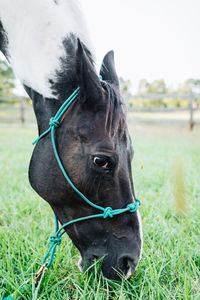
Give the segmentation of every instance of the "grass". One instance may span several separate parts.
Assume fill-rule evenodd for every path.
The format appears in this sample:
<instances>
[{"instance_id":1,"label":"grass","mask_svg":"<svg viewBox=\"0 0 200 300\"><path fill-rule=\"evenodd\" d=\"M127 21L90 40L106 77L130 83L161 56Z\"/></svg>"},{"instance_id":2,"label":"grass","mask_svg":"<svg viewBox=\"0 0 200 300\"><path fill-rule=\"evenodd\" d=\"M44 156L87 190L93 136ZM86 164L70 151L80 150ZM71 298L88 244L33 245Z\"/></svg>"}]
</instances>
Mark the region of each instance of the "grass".
<instances>
[{"instance_id":1,"label":"grass","mask_svg":"<svg viewBox=\"0 0 200 300\"><path fill-rule=\"evenodd\" d=\"M199 224L200 216L200 137L199 128L195 128L194 132L189 132L187 128L179 127L172 128L166 127L132 125L130 119L131 131L135 152L135 156L133 164L133 174L136 194L142 201L141 213L143 222L144 246L142 259L133 277L121 283L109 281L102 277L98 264L90 275L80 273L76 265L79 255L69 238L65 236L57 252L55 260L52 267L46 274L41 284L40 293L32 287L32 294L29 299L92 299L96 300L113 299L200 299L200 228ZM32 277L37 270L48 247L48 239L54 228L52 213L48 204L40 198L30 187L27 175L28 165L32 149L31 143L36 135L36 128L0 126L1 141L0 146L0 285L0 299L16 290L26 280ZM176 210L178 199L179 203L184 197L185 212ZM180 172L181 181L177 178ZM23 299L22 295L19 299Z\"/></svg>"}]
</instances>

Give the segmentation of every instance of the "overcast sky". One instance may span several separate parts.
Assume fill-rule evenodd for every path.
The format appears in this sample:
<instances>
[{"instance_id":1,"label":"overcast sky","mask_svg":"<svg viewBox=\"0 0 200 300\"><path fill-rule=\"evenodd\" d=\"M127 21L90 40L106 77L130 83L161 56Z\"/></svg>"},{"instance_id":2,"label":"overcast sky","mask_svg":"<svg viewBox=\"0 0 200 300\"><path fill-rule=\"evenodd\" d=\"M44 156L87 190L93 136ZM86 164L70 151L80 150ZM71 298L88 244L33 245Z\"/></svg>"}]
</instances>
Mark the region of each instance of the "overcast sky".
<instances>
[{"instance_id":1,"label":"overcast sky","mask_svg":"<svg viewBox=\"0 0 200 300\"><path fill-rule=\"evenodd\" d=\"M131 79L134 91L136 89L138 82L141 78L145 78L151 81L155 79L165 79L168 84L175 86L188 78L200 78L200 0L103 0L99 1L95 0L80 0L83 8L87 17L88 25L96 52L98 60L102 59L105 52L114 48L116 59L117 73L127 79Z\"/></svg>"},{"instance_id":2,"label":"overcast sky","mask_svg":"<svg viewBox=\"0 0 200 300\"><path fill-rule=\"evenodd\" d=\"M107 51L113 49L115 52L116 63L118 74L124 78L132 80L133 93L137 88L139 79L145 78L150 81L157 79L164 79L168 85L176 87L179 83L183 83L187 78L200 78L200 0L97 0L80 0L82 7L85 12L88 27L96 52L98 67L104 55Z\"/></svg>"}]
</instances>

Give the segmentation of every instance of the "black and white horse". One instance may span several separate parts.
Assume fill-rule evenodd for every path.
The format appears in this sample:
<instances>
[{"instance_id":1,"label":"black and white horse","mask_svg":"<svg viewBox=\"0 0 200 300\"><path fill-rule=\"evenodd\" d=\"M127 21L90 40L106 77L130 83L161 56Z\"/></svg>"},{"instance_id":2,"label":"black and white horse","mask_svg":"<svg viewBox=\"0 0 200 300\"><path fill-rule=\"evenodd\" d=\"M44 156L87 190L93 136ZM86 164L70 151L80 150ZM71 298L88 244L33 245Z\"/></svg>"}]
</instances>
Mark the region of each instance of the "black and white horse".
<instances>
[{"instance_id":1,"label":"black and white horse","mask_svg":"<svg viewBox=\"0 0 200 300\"><path fill-rule=\"evenodd\" d=\"M94 203L105 207L109 206L114 209L121 208L135 201L131 169L131 162L133 155L131 140L128 132L123 104L120 94L118 78L115 69L113 51L109 52L104 58L100 72L104 81L100 81L94 66L94 56L87 32L85 22L76 0L0 0L0 49L12 66L16 75L21 81L33 102L34 109L37 120L39 134L43 133L49 126L49 119L54 116L67 97L79 86L80 90L78 98L63 117L56 134L56 142L62 162L73 183ZM85 269L93 262L94 258L104 257L102 264L102 269L105 276L112 279L119 279L117 271L121 271L127 278L135 269L141 256L142 246L142 236L140 216L138 211L134 213L126 213L107 219L95 219L76 223L66 228L68 234L80 252L82 258L79 264L81 269ZM61 224L80 217L94 214L98 212L82 200L68 184L58 166L53 153L50 136L48 135L39 141L33 152L29 169L29 176L30 182L35 191L50 204Z\"/></svg>"}]
</instances>

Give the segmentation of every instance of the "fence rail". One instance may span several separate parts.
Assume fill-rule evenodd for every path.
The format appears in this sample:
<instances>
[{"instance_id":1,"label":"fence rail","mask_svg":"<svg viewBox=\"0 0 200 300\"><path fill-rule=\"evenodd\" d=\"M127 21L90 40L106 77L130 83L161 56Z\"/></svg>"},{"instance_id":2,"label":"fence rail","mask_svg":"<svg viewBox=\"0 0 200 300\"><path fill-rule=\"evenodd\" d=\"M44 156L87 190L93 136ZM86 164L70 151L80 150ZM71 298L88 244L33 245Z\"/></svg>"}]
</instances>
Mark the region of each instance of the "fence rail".
<instances>
[{"instance_id":1,"label":"fence rail","mask_svg":"<svg viewBox=\"0 0 200 300\"><path fill-rule=\"evenodd\" d=\"M26 122L35 122L35 119L32 106L31 104L31 100L30 99L22 96L16 96L8 97L4 96L6 97L0 97L0 123L3 122L12 122L12 123L16 122L20 122L23 124ZM30 112L29 114L27 113Z\"/></svg>"},{"instance_id":2,"label":"fence rail","mask_svg":"<svg viewBox=\"0 0 200 300\"><path fill-rule=\"evenodd\" d=\"M196 99L200 99L200 95L194 94L149 94L147 95L135 95L130 98L138 101L138 105L140 99L162 99L166 98L177 99L188 99L188 106L183 108L184 107L161 107L163 106L157 107L140 107L137 105L134 107L128 105L128 111L138 113L163 113L184 112L188 112L188 122L191 130L195 124L199 124L200 122L194 119L194 112L200 112L200 108L196 105ZM35 118L33 112L32 106L30 104L29 100L25 97L14 96L12 97L0 97L0 122L19 122L19 121L23 124L26 122L35 122ZM152 120L146 120L140 119L141 122L146 121L144 122L165 123L180 123L180 120L157 120L156 121L154 117ZM9 116L12 112L12 117Z\"/></svg>"},{"instance_id":3,"label":"fence rail","mask_svg":"<svg viewBox=\"0 0 200 300\"><path fill-rule=\"evenodd\" d=\"M173 99L188 99L188 107L182 108L184 107L174 107L170 108L166 107L136 107L138 106L133 107L129 105L127 110L134 112L149 112L153 113L160 112L164 113L171 112L181 112L188 111L188 122L191 130L193 128L194 124L199 124L200 122L194 120L194 112L196 112L200 111L200 109L196 104L196 99L200 99L200 95L196 94L149 94L147 95L135 95L130 98L133 99L137 100L142 99L164 99L168 98ZM170 120L171 123L180 123L180 121L176 120ZM169 122L168 121L162 120L160 120L156 122L165 123ZM155 123L155 120L151 121Z\"/></svg>"}]
</instances>

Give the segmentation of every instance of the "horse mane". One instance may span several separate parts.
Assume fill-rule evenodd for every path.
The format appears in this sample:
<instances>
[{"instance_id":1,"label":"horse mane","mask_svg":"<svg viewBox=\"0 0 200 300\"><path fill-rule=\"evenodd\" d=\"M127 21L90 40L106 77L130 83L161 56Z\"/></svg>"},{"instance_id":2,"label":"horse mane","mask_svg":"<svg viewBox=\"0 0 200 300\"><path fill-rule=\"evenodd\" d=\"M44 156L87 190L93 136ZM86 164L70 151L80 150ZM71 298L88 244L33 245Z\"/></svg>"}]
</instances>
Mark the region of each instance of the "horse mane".
<instances>
[{"instance_id":1,"label":"horse mane","mask_svg":"<svg viewBox=\"0 0 200 300\"><path fill-rule=\"evenodd\" d=\"M115 136L119 132L122 137L126 129L126 121L125 106L118 87L106 80L99 80L95 72L95 64L92 53L85 44L81 42L82 47L86 57L87 57L88 71L90 68L90 71L84 73L84 83L80 83L80 102L79 103L87 109L92 109L97 111L101 110L105 111L105 120L104 125L106 130L110 136ZM77 78L76 61L78 42L77 36L72 33L63 41L63 43L67 56L59 59L62 66L59 71L56 72L56 82L52 83L52 87L55 92L59 94L59 98L63 101L72 93L77 86ZM94 95L92 90L85 84L90 82L94 79L94 84L102 91Z\"/></svg>"},{"instance_id":2,"label":"horse mane","mask_svg":"<svg viewBox=\"0 0 200 300\"><path fill-rule=\"evenodd\" d=\"M122 138L126 130L126 120L125 105L121 96L118 88L106 81L102 81L101 83L103 88L106 93L105 101L104 101L106 108L106 110L105 127L110 136L115 136L118 132Z\"/></svg>"},{"instance_id":3,"label":"horse mane","mask_svg":"<svg viewBox=\"0 0 200 300\"><path fill-rule=\"evenodd\" d=\"M6 50L8 42L5 34L5 31L1 22L0 20L0 49L5 56L6 56Z\"/></svg>"}]
</instances>

